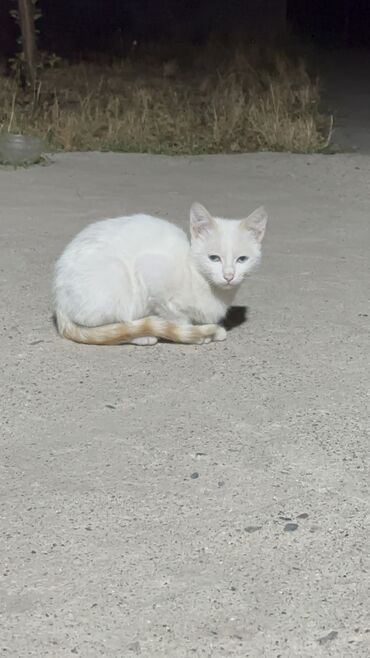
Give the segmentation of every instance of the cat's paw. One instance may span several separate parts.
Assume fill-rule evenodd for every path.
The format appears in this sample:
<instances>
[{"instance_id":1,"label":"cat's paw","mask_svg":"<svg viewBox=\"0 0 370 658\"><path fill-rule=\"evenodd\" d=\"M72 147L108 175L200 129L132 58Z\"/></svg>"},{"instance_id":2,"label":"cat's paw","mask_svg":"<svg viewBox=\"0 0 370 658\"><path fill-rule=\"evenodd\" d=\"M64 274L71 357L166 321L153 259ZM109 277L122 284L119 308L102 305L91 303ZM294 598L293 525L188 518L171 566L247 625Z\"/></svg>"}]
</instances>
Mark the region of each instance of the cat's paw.
<instances>
[{"instance_id":1,"label":"cat's paw","mask_svg":"<svg viewBox=\"0 0 370 658\"><path fill-rule=\"evenodd\" d=\"M220 326L218 326L213 338L213 341L217 341L217 342L226 340L227 334L227 333L224 327Z\"/></svg>"},{"instance_id":2,"label":"cat's paw","mask_svg":"<svg viewBox=\"0 0 370 658\"><path fill-rule=\"evenodd\" d=\"M216 327L212 335L206 336L199 338L196 342L196 344L208 344L214 341L224 341L226 338L226 331L223 327L219 326Z\"/></svg>"},{"instance_id":3,"label":"cat's paw","mask_svg":"<svg viewBox=\"0 0 370 658\"><path fill-rule=\"evenodd\" d=\"M212 342L213 338L211 337L201 337L194 341L195 346L196 345L200 345L207 344L211 342Z\"/></svg>"},{"instance_id":4,"label":"cat's paw","mask_svg":"<svg viewBox=\"0 0 370 658\"><path fill-rule=\"evenodd\" d=\"M131 340L131 344L143 346L150 346L154 345L158 342L158 338L154 337L140 337Z\"/></svg>"}]
</instances>

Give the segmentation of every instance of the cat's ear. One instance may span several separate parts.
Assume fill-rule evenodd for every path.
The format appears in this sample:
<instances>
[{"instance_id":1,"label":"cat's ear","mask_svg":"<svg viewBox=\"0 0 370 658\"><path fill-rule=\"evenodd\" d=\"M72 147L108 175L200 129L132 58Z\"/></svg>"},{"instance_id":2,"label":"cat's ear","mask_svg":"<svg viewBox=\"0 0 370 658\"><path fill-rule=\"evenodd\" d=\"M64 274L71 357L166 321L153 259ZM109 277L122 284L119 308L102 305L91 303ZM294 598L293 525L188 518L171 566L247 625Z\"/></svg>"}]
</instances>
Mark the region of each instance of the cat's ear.
<instances>
[{"instance_id":1,"label":"cat's ear","mask_svg":"<svg viewBox=\"0 0 370 658\"><path fill-rule=\"evenodd\" d=\"M212 217L205 207L198 203L194 203L191 207L190 214L190 229L192 238L197 238L203 236L211 231L215 227L215 223Z\"/></svg>"},{"instance_id":2,"label":"cat's ear","mask_svg":"<svg viewBox=\"0 0 370 658\"><path fill-rule=\"evenodd\" d=\"M251 231L258 242L262 242L265 233L267 222L268 216L263 206L258 208L246 218L242 220L242 227L246 230Z\"/></svg>"}]
</instances>

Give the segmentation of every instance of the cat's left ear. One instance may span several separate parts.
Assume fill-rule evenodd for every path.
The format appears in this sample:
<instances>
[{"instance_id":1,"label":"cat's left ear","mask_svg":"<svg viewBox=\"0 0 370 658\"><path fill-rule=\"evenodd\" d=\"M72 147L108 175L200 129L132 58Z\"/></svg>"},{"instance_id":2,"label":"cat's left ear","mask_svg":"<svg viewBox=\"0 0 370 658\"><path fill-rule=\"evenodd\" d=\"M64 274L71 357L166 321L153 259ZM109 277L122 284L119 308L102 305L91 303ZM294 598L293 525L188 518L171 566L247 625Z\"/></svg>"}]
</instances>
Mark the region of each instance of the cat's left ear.
<instances>
[{"instance_id":1,"label":"cat's left ear","mask_svg":"<svg viewBox=\"0 0 370 658\"><path fill-rule=\"evenodd\" d=\"M211 231L214 227L215 223L210 213L206 209L205 207L198 203L193 203L190 210L190 226L191 236L194 238L198 238L203 236Z\"/></svg>"},{"instance_id":2,"label":"cat's left ear","mask_svg":"<svg viewBox=\"0 0 370 658\"><path fill-rule=\"evenodd\" d=\"M246 218L241 221L241 224L243 228L252 232L255 238L258 242L262 242L265 233L267 222L268 217L267 213L262 206L258 208Z\"/></svg>"}]
</instances>

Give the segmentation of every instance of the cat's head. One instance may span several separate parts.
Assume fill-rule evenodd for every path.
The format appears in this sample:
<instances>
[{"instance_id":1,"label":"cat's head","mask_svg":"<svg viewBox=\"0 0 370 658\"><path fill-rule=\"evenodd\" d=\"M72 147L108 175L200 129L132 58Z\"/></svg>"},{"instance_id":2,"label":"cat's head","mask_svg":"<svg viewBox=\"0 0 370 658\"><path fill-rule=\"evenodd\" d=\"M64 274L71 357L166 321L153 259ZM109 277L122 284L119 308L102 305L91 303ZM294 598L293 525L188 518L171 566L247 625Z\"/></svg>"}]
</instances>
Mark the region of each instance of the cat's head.
<instances>
[{"instance_id":1,"label":"cat's head","mask_svg":"<svg viewBox=\"0 0 370 658\"><path fill-rule=\"evenodd\" d=\"M258 263L261 255L261 243L266 229L267 215L263 207L259 208L246 218L241 220L212 217L210 213L200 204L194 203L191 208L190 215L191 249L192 257L198 269L211 284L224 289L228 289L238 286Z\"/></svg>"}]
</instances>

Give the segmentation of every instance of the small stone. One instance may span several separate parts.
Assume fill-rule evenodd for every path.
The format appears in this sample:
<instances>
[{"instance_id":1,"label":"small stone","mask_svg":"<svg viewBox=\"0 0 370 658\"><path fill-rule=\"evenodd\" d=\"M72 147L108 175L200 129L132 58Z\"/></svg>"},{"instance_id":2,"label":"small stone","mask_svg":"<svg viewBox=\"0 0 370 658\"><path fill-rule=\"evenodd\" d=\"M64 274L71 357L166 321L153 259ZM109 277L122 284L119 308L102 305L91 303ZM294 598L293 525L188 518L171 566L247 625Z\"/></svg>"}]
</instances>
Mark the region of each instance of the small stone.
<instances>
[{"instance_id":1,"label":"small stone","mask_svg":"<svg viewBox=\"0 0 370 658\"><path fill-rule=\"evenodd\" d=\"M245 527L245 532L249 533L250 534L255 532L261 529L262 526L249 526Z\"/></svg>"},{"instance_id":2,"label":"small stone","mask_svg":"<svg viewBox=\"0 0 370 658\"><path fill-rule=\"evenodd\" d=\"M307 519L309 517L308 513L301 513L303 514L299 514L297 518L300 519Z\"/></svg>"},{"instance_id":3,"label":"small stone","mask_svg":"<svg viewBox=\"0 0 370 658\"><path fill-rule=\"evenodd\" d=\"M331 641L332 641L338 637L338 632L336 631L331 631L326 635L318 639L318 643L321 645L323 645Z\"/></svg>"},{"instance_id":4,"label":"small stone","mask_svg":"<svg viewBox=\"0 0 370 658\"><path fill-rule=\"evenodd\" d=\"M225 484L225 482L223 481L218 481L217 486L219 487L223 487Z\"/></svg>"},{"instance_id":5,"label":"small stone","mask_svg":"<svg viewBox=\"0 0 370 658\"><path fill-rule=\"evenodd\" d=\"M106 408L113 409L113 410L116 409L116 406L111 404L106 404L106 406L105 404Z\"/></svg>"},{"instance_id":6,"label":"small stone","mask_svg":"<svg viewBox=\"0 0 370 658\"><path fill-rule=\"evenodd\" d=\"M192 478L190 479L195 479L199 478L199 473L197 472L193 472L190 477Z\"/></svg>"},{"instance_id":7,"label":"small stone","mask_svg":"<svg viewBox=\"0 0 370 658\"><path fill-rule=\"evenodd\" d=\"M288 532L292 532L298 529L298 524L294 523L287 523L284 527L284 531Z\"/></svg>"}]
</instances>

